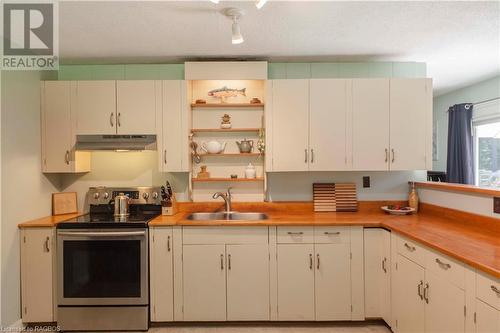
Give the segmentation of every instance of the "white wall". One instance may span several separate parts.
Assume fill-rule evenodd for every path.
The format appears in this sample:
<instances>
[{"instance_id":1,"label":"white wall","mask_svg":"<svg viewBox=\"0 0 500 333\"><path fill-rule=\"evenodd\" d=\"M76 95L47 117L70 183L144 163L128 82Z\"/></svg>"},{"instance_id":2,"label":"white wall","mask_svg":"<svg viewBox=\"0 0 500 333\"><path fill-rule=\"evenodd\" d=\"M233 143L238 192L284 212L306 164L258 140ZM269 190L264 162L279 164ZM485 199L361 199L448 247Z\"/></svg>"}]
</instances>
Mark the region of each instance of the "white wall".
<instances>
[{"instance_id":1,"label":"white wall","mask_svg":"<svg viewBox=\"0 0 500 333\"><path fill-rule=\"evenodd\" d=\"M96 186L120 187L133 186L157 186L164 185L168 179L177 195L178 201L187 200L188 178L186 174L166 173L161 173L158 171L159 167L156 151L130 152L97 152L92 152L91 161L91 172L86 174L68 175L61 175L61 182L60 191L73 191L77 192L79 208L82 212L85 206L86 193L89 187Z\"/></svg>"},{"instance_id":2,"label":"white wall","mask_svg":"<svg viewBox=\"0 0 500 333\"><path fill-rule=\"evenodd\" d=\"M268 173L268 188L270 201L312 201L312 184L316 182L353 182L357 184L358 200L372 201L375 200L407 200L409 190L408 181L413 180L418 181L422 181L426 179L426 171L376 172L308 172L276 173ZM370 176L371 184L371 188L362 188L362 176Z\"/></svg>"},{"instance_id":3,"label":"white wall","mask_svg":"<svg viewBox=\"0 0 500 333\"><path fill-rule=\"evenodd\" d=\"M20 249L18 223L51 214L51 193L57 191L56 186L60 180L56 177L46 177L41 173L40 140L40 114L39 105L40 101L39 88L40 73L31 71L8 71L2 73L1 142L1 194L1 262L1 320L2 326L8 326L20 319Z\"/></svg>"},{"instance_id":4,"label":"white wall","mask_svg":"<svg viewBox=\"0 0 500 333\"><path fill-rule=\"evenodd\" d=\"M472 213L491 217L500 218L500 214L493 213L493 199L491 196L487 196L476 194L468 194L449 191L435 190L433 189L423 188L418 190L419 197L421 202L427 203L440 206Z\"/></svg>"}]
</instances>

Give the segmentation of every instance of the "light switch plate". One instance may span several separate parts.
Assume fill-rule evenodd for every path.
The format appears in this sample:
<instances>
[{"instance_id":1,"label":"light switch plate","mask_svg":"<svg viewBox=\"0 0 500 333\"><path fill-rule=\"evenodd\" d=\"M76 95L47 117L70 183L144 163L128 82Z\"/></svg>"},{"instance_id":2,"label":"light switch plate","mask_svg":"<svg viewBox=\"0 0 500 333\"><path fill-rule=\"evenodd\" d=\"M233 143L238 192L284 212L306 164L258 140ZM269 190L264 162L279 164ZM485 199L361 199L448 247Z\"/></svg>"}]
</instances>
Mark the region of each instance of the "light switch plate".
<instances>
[{"instance_id":1,"label":"light switch plate","mask_svg":"<svg viewBox=\"0 0 500 333\"><path fill-rule=\"evenodd\" d=\"M494 213L496 213L500 214L500 197L494 197L493 200L493 209Z\"/></svg>"}]
</instances>

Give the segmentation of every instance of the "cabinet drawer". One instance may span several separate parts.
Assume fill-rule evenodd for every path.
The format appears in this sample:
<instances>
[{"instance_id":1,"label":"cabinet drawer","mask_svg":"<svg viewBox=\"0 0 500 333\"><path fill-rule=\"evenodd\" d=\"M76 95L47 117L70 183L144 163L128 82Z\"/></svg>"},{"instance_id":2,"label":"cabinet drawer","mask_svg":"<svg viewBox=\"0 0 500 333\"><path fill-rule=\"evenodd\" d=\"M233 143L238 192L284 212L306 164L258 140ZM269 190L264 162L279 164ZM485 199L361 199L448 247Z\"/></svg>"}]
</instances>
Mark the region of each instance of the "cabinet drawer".
<instances>
[{"instance_id":1,"label":"cabinet drawer","mask_svg":"<svg viewBox=\"0 0 500 333\"><path fill-rule=\"evenodd\" d=\"M314 227L314 243L326 243L343 244L350 243L350 227Z\"/></svg>"},{"instance_id":2,"label":"cabinet drawer","mask_svg":"<svg viewBox=\"0 0 500 333\"><path fill-rule=\"evenodd\" d=\"M425 265L425 253L426 251L424 247L415 242L402 237L398 235L397 248L398 253L418 264L424 267Z\"/></svg>"},{"instance_id":3,"label":"cabinet drawer","mask_svg":"<svg viewBox=\"0 0 500 333\"><path fill-rule=\"evenodd\" d=\"M231 226L215 227L203 227L191 226L189 227L183 227L183 245L193 245L200 244L204 245L215 244L268 244L268 227L236 227Z\"/></svg>"},{"instance_id":4,"label":"cabinet drawer","mask_svg":"<svg viewBox=\"0 0 500 333\"><path fill-rule=\"evenodd\" d=\"M425 268L437 274L437 275L454 284L463 290L465 287L465 266L458 261L440 253L436 251L432 250L426 250Z\"/></svg>"},{"instance_id":5,"label":"cabinet drawer","mask_svg":"<svg viewBox=\"0 0 500 333\"><path fill-rule=\"evenodd\" d=\"M313 227L277 227L277 243L288 243L292 244L297 243L314 243L314 234Z\"/></svg>"},{"instance_id":6,"label":"cabinet drawer","mask_svg":"<svg viewBox=\"0 0 500 333\"><path fill-rule=\"evenodd\" d=\"M478 272L476 276L476 297L495 308L500 310L500 279L498 279L480 272Z\"/></svg>"}]
</instances>

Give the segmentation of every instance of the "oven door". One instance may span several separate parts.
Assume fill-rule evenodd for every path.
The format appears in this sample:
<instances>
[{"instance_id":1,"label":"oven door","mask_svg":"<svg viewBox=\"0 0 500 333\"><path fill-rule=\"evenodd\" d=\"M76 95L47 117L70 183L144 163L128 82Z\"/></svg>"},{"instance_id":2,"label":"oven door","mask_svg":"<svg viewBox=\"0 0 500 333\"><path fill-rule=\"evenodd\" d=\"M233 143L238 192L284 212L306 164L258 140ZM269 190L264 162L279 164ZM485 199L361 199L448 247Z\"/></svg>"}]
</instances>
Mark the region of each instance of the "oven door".
<instances>
[{"instance_id":1,"label":"oven door","mask_svg":"<svg viewBox=\"0 0 500 333\"><path fill-rule=\"evenodd\" d=\"M149 300L148 293L148 236L147 229L108 229L104 230L88 229L76 229L66 230L62 229L57 231L57 235L58 305L147 305Z\"/></svg>"}]
</instances>

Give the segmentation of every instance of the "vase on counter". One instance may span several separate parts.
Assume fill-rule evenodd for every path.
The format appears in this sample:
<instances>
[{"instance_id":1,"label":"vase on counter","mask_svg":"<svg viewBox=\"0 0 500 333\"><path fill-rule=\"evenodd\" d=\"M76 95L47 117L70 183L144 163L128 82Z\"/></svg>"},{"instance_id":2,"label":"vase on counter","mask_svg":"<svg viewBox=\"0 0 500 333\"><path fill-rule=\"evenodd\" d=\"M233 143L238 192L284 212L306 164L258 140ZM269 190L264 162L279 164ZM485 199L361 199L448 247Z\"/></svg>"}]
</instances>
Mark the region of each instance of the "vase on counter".
<instances>
[{"instance_id":1,"label":"vase on counter","mask_svg":"<svg viewBox=\"0 0 500 333\"><path fill-rule=\"evenodd\" d=\"M411 182L411 187L409 195L408 204L409 202L409 207L415 209L415 212L418 212L418 208L419 200L417 192L415 187L415 183L413 182Z\"/></svg>"}]
</instances>

